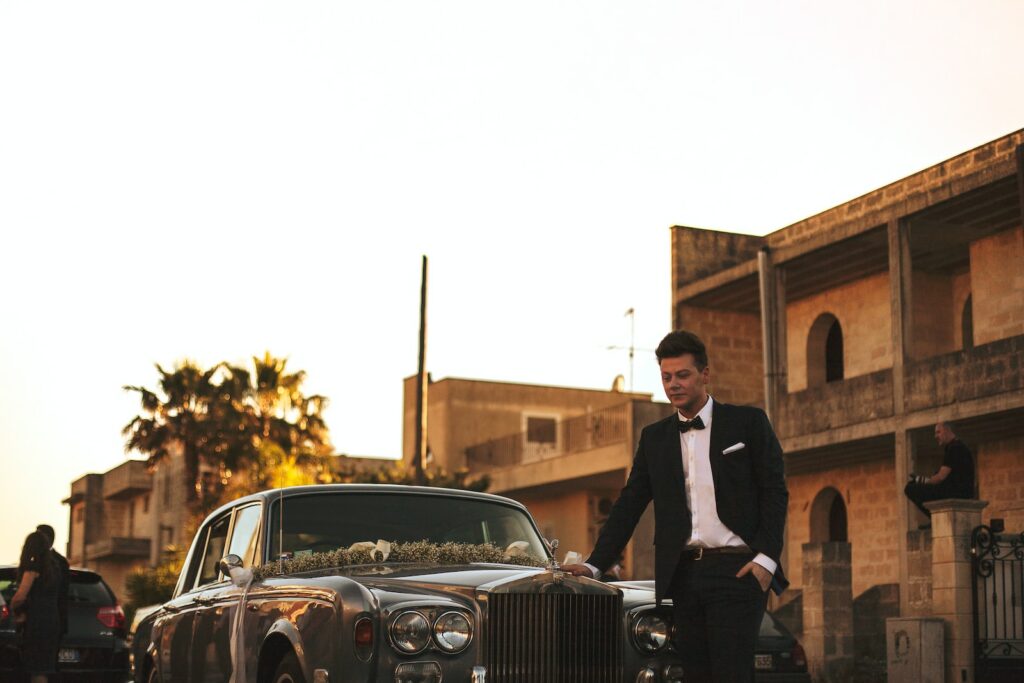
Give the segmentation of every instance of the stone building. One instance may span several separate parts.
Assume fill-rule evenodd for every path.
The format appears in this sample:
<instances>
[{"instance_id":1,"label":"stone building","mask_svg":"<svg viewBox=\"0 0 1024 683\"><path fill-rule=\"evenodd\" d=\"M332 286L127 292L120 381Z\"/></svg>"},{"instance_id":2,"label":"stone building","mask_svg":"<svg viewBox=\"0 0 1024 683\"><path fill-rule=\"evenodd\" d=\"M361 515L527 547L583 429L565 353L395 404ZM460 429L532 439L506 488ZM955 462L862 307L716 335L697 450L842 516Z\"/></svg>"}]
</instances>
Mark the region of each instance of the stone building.
<instances>
[{"instance_id":1,"label":"stone building","mask_svg":"<svg viewBox=\"0 0 1024 683\"><path fill-rule=\"evenodd\" d=\"M979 497L988 501L980 519L1003 518L1008 531L1024 532L1024 188L1024 131L1018 131L763 237L677 226L672 229L673 327L694 330L709 344L713 394L722 401L758 404L768 411L784 448L790 499L784 562L794 587L786 599L800 598L820 563L807 563L806 551L822 557L820 543L849 542L854 655L884 657L884 616L931 614L940 599L964 601L964 595L940 592L931 575L931 533L917 531L923 518L901 493L910 472L933 474L942 460L931 433L937 420L948 420L975 454ZM802 630L801 611L790 604L791 623ZM826 554L841 563L841 554Z\"/></svg>"},{"instance_id":2,"label":"stone building","mask_svg":"<svg viewBox=\"0 0 1024 683\"><path fill-rule=\"evenodd\" d=\"M145 460L128 460L103 474L88 473L72 483L70 496L63 501L70 509L70 518L67 557L72 566L92 569L101 574L122 602L126 601L125 580L132 568L155 565L159 559L162 538L169 543L174 542L174 532L181 524L168 523L166 511L184 508L163 500L170 491L164 484L170 477L160 477L159 481L147 470ZM175 486L172 493L178 493L182 487Z\"/></svg>"},{"instance_id":3,"label":"stone building","mask_svg":"<svg viewBox=\"0 0 1024 683\"><path fill-rule=\"evenodd\" d=\"M547 539L559 539L559 560L570 549L585 554L593 547L597 533L628 474L642 427L667 415L673 409L666 403L652 403L650 394L644 394L449 378L430 383L427 391L428 454L434 464L450 471L465 467L474 475L487 474L492 482L487 492L508 496L527 505ZM653 578L653 519L648 511L623 556L623 577ZM411 462L415 450L416 376L405 380L404 401L403 448L406 462Z\"/></svg>"}]
</instances>

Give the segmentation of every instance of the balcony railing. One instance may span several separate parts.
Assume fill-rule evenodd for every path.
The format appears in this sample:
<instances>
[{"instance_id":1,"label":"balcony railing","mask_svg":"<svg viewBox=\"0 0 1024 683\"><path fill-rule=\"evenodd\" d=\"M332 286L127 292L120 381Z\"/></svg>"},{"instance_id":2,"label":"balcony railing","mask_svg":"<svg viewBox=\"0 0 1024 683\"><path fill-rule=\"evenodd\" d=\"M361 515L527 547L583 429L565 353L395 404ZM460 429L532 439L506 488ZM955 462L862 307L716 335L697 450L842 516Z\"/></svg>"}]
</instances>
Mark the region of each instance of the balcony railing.
<instances>
[{"instance_id":1,"label":"balcony railing","mask_svg":"<svg viewBox=\"0 0 1024 683\"><path fill-rule=\"evenodd\" d=\"M781 438L785 438L820 432L835 428L893 416L893 380L891 368L831 383L784 395L780 396L776 427Z\"/></svg>"},{"instance_id":2,"label":"balcony railing","mask_svg":"<svg viewBox=\"0 0 1024 683\"><path fill-rule=\"evenodd\" d=\"M87 544L85 551L86 558L90 560L107 559L126 559L149 558L151 540L146 538L111 537L98 542Z\"/></svg>"},{"instance_id":3,"label":"balcony railing","mask_svg":"<svg viewBox=\"0 0 1024 683\"><path fill-rule=\"evenodd\" d=\"M920 360L909 365L906 374L906 403L908 412L986 397L1002 393L1024 389L1024 336L1019 335L967 349Z\"/></svg>"},{"instance_id":4,"label":"balcony railing","mask_svg":"<svg viewBox=\"0 0 1024 683\"><path fill-rule=\"evenodd\" d=\"M472 471L496 469L582 452L621 442L627 439L631 404L625 403L620 405L572 418L558 423L554 442L542 442L528 441L526 433L521 432L490 440L466 449L467 467Z\"/></svg>"},{"instance_id":5,"label":"balcony railing","mask_svg":"<svg viewBox=\"0 0 1024 683\"><path fill-rule=\"evenodd\" d=\"M103 485L104 497L108 499L117 499L130 497L139 493L150 491L152 487L152 476L147 470L145 461L129 460L103 475Z\"/></svg>"}]
</instances>

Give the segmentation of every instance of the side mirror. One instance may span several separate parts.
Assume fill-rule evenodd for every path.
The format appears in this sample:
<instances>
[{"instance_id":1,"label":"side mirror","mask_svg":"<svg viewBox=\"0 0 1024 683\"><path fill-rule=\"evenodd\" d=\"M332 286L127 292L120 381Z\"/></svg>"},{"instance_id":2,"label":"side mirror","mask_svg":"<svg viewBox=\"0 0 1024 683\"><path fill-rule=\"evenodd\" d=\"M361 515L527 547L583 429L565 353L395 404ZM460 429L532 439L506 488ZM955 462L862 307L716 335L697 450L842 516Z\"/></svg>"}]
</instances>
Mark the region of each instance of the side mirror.
<instances>
[{"instance_id":1,"label":"side mirror","mask_svg":"<svg viewBox=\"0 0 1024 683\"><path fill-rule=\"evenodd\" d=\"M232 554L228 554L221 559L218 563L219 569L223 576L230 577L230 569L242 568L243 564L242 560L238 555Z\"/></svg>"}]
</instances>

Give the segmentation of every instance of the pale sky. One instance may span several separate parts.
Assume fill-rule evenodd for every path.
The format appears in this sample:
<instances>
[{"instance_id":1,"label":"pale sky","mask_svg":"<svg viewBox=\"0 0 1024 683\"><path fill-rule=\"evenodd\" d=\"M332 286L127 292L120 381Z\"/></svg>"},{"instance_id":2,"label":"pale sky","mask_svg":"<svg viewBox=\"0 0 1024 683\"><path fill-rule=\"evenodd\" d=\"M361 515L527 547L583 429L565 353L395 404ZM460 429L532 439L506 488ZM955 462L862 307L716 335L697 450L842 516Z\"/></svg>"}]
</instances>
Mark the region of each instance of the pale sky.
<instances>
[{"instance_id":1,"label":"pale sky","mask_svg":"<svg viewBox=\"0 0 1024 683\"><path fill-rule=\"evenodd\" d=\"M39 522L52 523L65 547L70 482L88 472L103 472L125 459L120 429L139 409L122 384L155 385L154 363L236 361L270 350L309 374L307 389L331 398L327 416L337 452L398 457L401 437L402 378L416 371L420 256L431 258L428 366L434 375L599 388L628 373L627 353L606 348L629 345L628 307L636 310L636 347L653 348L670 324L669 226L679 224L765 234L1024 126L1024 67L1020 47L1024 1L717 2L243 2L2 2L0 9L0 456L2 464L0 563L15 561L24 536ZM660 396L652 360L640 353L634 388Z\"/></svg>"}]
</instances>

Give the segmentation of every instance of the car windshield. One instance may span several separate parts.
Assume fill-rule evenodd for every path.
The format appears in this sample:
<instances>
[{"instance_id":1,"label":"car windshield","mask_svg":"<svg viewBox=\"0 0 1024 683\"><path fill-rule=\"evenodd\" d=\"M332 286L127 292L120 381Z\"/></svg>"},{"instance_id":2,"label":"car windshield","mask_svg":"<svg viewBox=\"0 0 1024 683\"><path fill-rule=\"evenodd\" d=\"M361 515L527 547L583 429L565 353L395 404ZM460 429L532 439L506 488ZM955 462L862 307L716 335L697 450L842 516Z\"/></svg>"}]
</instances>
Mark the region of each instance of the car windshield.
<instances>
[{"instance_id":1,"label":"car windshield","mask_svg":"<svg viewBox=\"0 0 1024 683\"><path fill-rule=\"evenodd\" d=\"M451 496L398 493L337 492L292 496L284 499L283 548L295 556L344 548L358 542L383 540L391 542L427 541L437 543L453 542L475 544L490 543L504 549L514 542L526 542L525 552L539 559L546 559L547 555L530 518L522 510L496 502ZM274 501L270 511L269 558L279 556L280 501Z\"/></svg>"}]
</instances>

